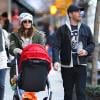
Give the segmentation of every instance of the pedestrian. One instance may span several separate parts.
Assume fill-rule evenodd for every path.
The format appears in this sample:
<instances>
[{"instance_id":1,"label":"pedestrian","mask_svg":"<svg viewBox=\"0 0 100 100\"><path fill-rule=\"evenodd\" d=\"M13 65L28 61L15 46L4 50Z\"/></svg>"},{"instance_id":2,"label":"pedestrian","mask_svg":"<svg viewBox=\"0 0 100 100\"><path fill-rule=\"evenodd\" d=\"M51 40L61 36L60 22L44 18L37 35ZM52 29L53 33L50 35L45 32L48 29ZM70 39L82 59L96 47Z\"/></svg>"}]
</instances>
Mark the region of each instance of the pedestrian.
<instances>
[{"instance_id":1,"label":"pedestrian","mask_svg":"<svg viewBox=\"0 0 100 100\"><path fill-rule=\"evenodd\" d=\"M76 92L77 100L86 100L85 95L86 80L87 76L87 70L86 72L87 66L88 56L90 56L93 51L95 46L93 40L92 34L90 28L86 25L82 23L81 24L80 7L77 6L73 4L71 5L70 5L67 11L68 15L68 20L67 18L66 23L59 28L58 29L56 33L56 36L57 40L54 45L53 49L54 61L54 69L57 70L61 62L61 73L63 82L64 92L64 100L72 100L72 96L74 85ZM60 52L60 56L59 58L59 54ZM59 59L60 57L60 61Z\"/></svg>"},{"instance_id":2,"label":"pedestrian","mask_svg":"<svg viewBox=\"0 0 100 100\"><path fill-rule=\"evenodd\" d=\"M57 28L55 27L57 26L51 25L49 27L49 33L46 39L46 47L48 48L48 52L52 59L52 47L55 42L56 38L55 40L55 32Z\"/></svg>"},{"instance_id":3,"label":"pedestrian","mask_svg":"<svg viewBox=\"0 0 100 100\"><path fill-rule=\"evenodd\" d=\"M0 27L0 100L4 100L4 96L5 84L5 79L7 68L7 57L5 47L8 46L9 44L8 33L5 31L7 30L5 30ZM6 45L7 46L5 46L5 45Z\"/></svg>"},{"instance_id":4,"label":"pedestrian","mask_svg":"<svg viewBox=\"0 0 100 100\"><path fill-rule=\"evenodd\" d=\"M44 33L41 32L40 34L40 30L39 32L32 24L33 24L33 18L31 14L27 13L21 13L19 17L20 23L20 29L19 27L18 32L14 33L13 32L10 36L10 53L13 55L17 54L15 53L21 54L23 48L28 45L34 43L43 44L44 45L45 44L45 40L42 34Z\"/></svg>"},{"instance_id":5,"label":"pedestrian","mask_svg":"<svg viewBox=\"0 0 100 100\"><path fill-rule=\"evenodd\" d=\"M1 22L2 26L2 28L6 30L9 34L12 32L13 28L12 22L11 24L8 18L8 13L7 12L3 12L1 15L2 24ZM8 47L6 47L6 51L8 59L9 60L10 59L9 50L8 52Z\"/></svg>"},{"instance_id":6,"label":"pedestrian","mask_svg":"<svg viewBox=\"0 0 100 100\"><path fill-rule=\"evenodd\" d=\"M3 22L3 30L4 28L7 32L11 33L13 29L13 27L12 22L11 24L8 18L8 13L7 12L3 12L1 15Z\"/></svg>"},{"instance_id":7,"label":"pedestrian","mask_svg":"<svg viewBox=\"0 0 100 100\"><path fill-rule=\"evenodd\" d=\"M22 52L23 48L30 44L35 43L43 45L45 45L45 39L43 35L44 33L37 30L33 25L33 16L29 13L21 13L19 17L20 23L20 29L19 27L18 32L14 33L13 32L10 36L10 44L9 51L11 55L15 56L17 53L19 56ZM10 77L12 78L16 75L15 70L16 69L12 67L11 69L13 69L9 72L11 72L10 75L11 73Z\"/></svg>"}]
</instances>

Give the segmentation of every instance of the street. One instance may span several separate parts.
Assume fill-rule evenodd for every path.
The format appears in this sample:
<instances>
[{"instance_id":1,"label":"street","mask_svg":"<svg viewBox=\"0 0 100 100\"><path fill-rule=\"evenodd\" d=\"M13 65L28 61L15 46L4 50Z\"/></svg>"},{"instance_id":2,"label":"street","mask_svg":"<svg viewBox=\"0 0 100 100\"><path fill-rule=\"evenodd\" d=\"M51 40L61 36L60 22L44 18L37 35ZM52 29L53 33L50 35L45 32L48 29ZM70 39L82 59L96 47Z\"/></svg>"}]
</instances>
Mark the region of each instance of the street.
<instances>
[{"instance_id":1,"label":"street","mask_svg":"<svg viewBox=\"0 0 100 100\"><path fill-rule=\"evenodd\" d=\"M51 86L52 96L52 100L63 100L63 89L62 84L61 75L59 71L57 72L53 70L50 71L52 72L50 72L48 77L49 77L50 84ZM12 100L13 92L13 91L10 86L9 81L9 69L8 69L6 77L6 86L4 100ZM47 95L47 91L45 92L41 92L37 93L38 99L39 100L43 100L41 99Z\"/></svg>"}]
</instances>

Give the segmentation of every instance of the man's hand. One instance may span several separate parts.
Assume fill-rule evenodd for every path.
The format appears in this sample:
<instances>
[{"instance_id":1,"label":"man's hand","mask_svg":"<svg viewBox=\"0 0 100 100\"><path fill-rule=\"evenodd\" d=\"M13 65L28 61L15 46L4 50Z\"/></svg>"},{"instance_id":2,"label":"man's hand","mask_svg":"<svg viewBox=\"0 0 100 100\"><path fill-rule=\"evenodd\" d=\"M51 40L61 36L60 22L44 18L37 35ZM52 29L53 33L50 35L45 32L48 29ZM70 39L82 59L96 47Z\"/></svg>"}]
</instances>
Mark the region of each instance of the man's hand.
<instances>
[{"instance_id":1,"label":"man's hand","mask_svg":"<svg viewBox=\"0 0 100 100\"><path fill-rule=\"evenodd\" d=\"M89 53L85 50L83 49L81 50L80 50L78 54L80 55L78 56L87 56L88 54Z\"/></svg>"},{"instance_id":2,"label":"man's hand","mask_svg":"<svg viewBox=\"0 0 100 100\"><path fill-rule=\"evenodd\" d=\"M61 66L61 64L59 62L55 62L54 65L54 67L53 67L55 71L58 71Z\"/></svg>"}]
</instances>

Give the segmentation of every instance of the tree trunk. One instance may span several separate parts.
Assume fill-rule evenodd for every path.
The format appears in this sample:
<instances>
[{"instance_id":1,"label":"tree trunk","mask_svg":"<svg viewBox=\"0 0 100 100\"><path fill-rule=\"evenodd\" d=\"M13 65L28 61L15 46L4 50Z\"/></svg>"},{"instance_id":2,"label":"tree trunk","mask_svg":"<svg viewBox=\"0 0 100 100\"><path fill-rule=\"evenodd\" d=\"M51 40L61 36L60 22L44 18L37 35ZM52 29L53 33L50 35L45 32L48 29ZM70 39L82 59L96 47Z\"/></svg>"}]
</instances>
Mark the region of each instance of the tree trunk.
<instances>
[{"instance_id":1,"label":"tree trunk","mask_svg":"<svg viewBox=\"0 0 100 100\"><path fill-rule=\"evenodd\" d=\"M92 65L93 63L92 70L92 85L95 86L97 85L97 68L98 54L99 50L98 45L98 39L99 33L99 29L100 25L99 27L100 21L100 0L97 0L97 4L95 16L94 30L94 35L95 47L96 45L93 55L93 61Z\"/></svg>"}]
</instances>

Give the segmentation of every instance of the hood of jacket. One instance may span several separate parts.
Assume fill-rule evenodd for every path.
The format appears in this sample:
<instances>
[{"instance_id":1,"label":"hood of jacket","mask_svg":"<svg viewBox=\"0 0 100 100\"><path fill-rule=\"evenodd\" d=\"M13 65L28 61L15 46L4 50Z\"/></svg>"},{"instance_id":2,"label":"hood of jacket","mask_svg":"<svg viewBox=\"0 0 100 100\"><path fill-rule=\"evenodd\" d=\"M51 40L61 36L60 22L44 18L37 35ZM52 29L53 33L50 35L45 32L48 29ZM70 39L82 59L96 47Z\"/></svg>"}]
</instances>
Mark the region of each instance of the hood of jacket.
<instances>
[{"instance_id":1,"label":"hood of jacket","mask_svg":"<svg viewBox=\"0 0 100 100\"><path fill-rule=\"evenodd\" d=\"M72 28L71 30L71 25L70 20L68 14L66 17L66 23L65 23L71 32ZM81 23L80 21L78 24L78 31L80 29Z\"/></svg>"}]
</instances>

